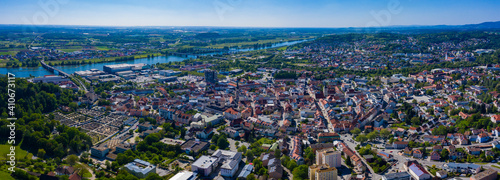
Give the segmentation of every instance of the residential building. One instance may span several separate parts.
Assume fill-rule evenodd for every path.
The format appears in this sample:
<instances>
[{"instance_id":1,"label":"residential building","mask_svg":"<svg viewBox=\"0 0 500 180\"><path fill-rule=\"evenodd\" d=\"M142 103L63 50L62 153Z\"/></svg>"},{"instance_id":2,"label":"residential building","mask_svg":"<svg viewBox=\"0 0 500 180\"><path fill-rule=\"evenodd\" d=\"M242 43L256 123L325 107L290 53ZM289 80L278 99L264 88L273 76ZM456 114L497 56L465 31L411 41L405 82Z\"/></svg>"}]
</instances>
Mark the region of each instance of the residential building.
<instances>
[{"instance_id":1,"label":"residential building","mask_svg":"<svg viewBox=\"0 0 500 180\"><path fill-rule=\"evenodd\" d=\"M321 164L325 164L331 167L333 167L338 168L342 166L341 163L341 153L340 151L336 151L332 148L327 148L329 149L324 149L316 151L316 164L320 165Z\"/></svg>"},{"instance_id":2,"label":"residential building","mask_svg":"<svg viewBox=\"0 0 500 180\"><path fill-rule=\"evenodd\" d=\"M412 177L417 180L424 180L431 179L431 175L418 163L413 163L407 168L409 168L409 172Z\"/></svg>"},{"instance_id":3,"label":"residential building","mask_svg":"<svg viewBox=\"0 0 500 180\"><path fill-rule=\"evenodd\" d=\"M337 169L334 167L330 167L327 165L313 165L309 167L309 179L312 180L337 180L338 175L337 174Z\"/></svg>"},{"instance_id":4,"label":"residential building","mask_svg":"<svg viewBox=\"0 0 500 180\"><path fill-rule=\"evenodd\" d=\"M498 176L498 172L492 169L485 169L485 170L470 177L470 180L496 180Z\"/></svg>"}]
</instances>

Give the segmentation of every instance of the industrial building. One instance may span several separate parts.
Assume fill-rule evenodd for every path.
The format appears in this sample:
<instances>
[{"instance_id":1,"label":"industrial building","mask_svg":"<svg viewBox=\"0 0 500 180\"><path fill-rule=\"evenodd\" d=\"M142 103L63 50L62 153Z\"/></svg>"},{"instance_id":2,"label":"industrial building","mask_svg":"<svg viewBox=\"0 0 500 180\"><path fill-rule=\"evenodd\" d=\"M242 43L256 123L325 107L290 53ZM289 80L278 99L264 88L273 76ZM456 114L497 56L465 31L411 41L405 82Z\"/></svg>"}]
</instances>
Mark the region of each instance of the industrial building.
<instances>
[{"instance_id":1,"label":"industrial building","mask_svg":"<svg viewBox=\"0 0 500 180\"><path fill-rule=\"evenodd\" d=\"M107 65L103 66L103 71L111 74L122 71L128 71L132 70L133 71L137 71L149 68L149 65L141 63L137 64L123 64L111 65Z\"/></svg>"}]
</instances>

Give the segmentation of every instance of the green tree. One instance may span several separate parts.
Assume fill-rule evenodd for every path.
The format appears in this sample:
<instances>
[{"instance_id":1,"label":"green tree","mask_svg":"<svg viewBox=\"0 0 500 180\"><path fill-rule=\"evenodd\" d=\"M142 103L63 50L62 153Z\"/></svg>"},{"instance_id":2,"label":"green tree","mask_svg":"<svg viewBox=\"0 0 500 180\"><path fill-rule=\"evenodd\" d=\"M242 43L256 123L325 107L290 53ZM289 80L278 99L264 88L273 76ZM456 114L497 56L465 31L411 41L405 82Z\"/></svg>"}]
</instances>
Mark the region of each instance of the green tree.
<instances>
[{"instance_id":1,"label":"green tree","mask_svg":"<svg viewBox=\"0 0 500 180\"><path fill-rule=\"evenodd\" d=\"M378 132L377 131L373 131L371 132L366 135L367 139L369 139L371 141L375 140L378 136Z\"/></svg>"},{"instance_id":2,"label":"green tree","mask_svg":"<svg viewBox=\"0 0 500 180\"><path fill-rule=\"evenodd\" d=\"M76 102L71 102L71 104L70 102L68 106L74 111L77 111L75 110L79 107L78 106Z\"/></svg>"},{"instance_id":3,"label":"green tree","mask_svg":"<svg viewBox=\"0 0 500 180\"><path fill-rule=\"evenodd\" d=\"M44 158L44 157L46 153L47 152L43 149L39 149L37 155L39 158Z\"/></svg>"},{"instance_id":4,"label":"green tree","mask_svg":"<svg viewBox=\"0 0 500 180\"><path fill-rule=\"evenodd\" d=\"M78 157L75 155L69 155L66 159L69 165L74 166L78 160Z\"/></svg>"},{"instance_id":5,"label":"green tree","mask_svg":"<svg viewBox=\"0 0 500 180\"><path fill-rule=\"evenodd\" d=\"M353 135L359 135L361 132L362 131L358 128L356 128L350 131Z\"/></svg>"},{"instance_id":6,"label":"green tree","mask_svg":"<svg viewBox=\"0 0 500 180\"><path fill-rule=\"evenodd\" d=\"M358 135L355 139L357 141L361 143L365 143L368 139L365 135L361 134L362 135Z\"/></svg>"},{"instance_id":7,"label":"green tree","mask_svg":"<svg viewBox=\"0 0 500 180\"><path fill-rule=\"evenodd\" d=\"M221 149L226 149L229 145L229 143L226 137L225 136L221 136L218 140L217 142L217 146Z\"/></svg>"},{"instance_id":8,"label":"green tree","mask_svg":"<svg viewBox=\"0 0 500 180\"><path fill-rule=\"evenodd\" d=\"M162 179L158 174L154 173L151 173L147 175L146 180L162 180Z\"/></svg>"},{"instance_id":9,"label":"green tree","mask_svg":"<svg viewBox=\"0 0 500 180\"><path fill-rule=\"evenodd\" d=\"M386 129L382 129L380 132L381 137L385 138L389 138L391 134L391 132L390 131Z\"/></svg>"},{"instance_id":10,"label":"green tree","mask_svg":"<svg viewBox=\"0 0 500 180\"><path fill-rule=\"evenodd\" d=\"M292 171L293 177L294 180L300 180L307 179L308 177L308 166L306 165L301 165L299 166Z\"/></svg>"}]
</instances>

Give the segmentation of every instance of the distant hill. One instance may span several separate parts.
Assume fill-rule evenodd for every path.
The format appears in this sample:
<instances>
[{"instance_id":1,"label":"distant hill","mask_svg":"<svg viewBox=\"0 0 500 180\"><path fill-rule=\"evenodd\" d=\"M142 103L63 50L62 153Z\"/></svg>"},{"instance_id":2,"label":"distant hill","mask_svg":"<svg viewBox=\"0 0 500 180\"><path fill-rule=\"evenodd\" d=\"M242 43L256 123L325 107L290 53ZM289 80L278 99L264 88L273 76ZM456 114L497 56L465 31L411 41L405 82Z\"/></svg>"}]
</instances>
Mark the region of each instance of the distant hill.
<instances>
[{"instance_id":1,"label":"distant hill","mask_svg":"<svg viewBox=\"0 0 500 180\"><path fill-rule=\"evenodd\" d=\"M469 24L461 26L461 27L471 29L500 29L500 21L495 21L497 22L485 22L478 24Z\"/></svg>"}]
</instances>

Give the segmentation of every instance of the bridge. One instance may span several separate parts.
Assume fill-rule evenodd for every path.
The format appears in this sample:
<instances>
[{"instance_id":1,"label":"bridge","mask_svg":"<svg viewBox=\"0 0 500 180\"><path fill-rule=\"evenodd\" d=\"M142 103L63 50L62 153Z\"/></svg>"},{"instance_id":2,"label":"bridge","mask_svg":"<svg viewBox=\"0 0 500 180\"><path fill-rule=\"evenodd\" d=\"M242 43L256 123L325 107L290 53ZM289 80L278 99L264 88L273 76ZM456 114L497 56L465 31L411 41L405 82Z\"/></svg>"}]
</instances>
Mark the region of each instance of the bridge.
<instances>
[{"instance_id":1,"label":"bridge","mask_svg":"<svg viewBox=\"0 0 500 180\"><path fill-rule=\"evenodd\" d=\"M46 64L44 61L44 60L39 61L41 62L42 67L43 67L48 70L52 72L58 71L59 75L63 75L65 77L69 78L73 77L69 74L63 71ZM79 79L75 78L72 79L75 80L76 80L79 85L79 88L85 91L86 92L87 92L87 88L85 86Z\"/></svg>"}]
</instances>

